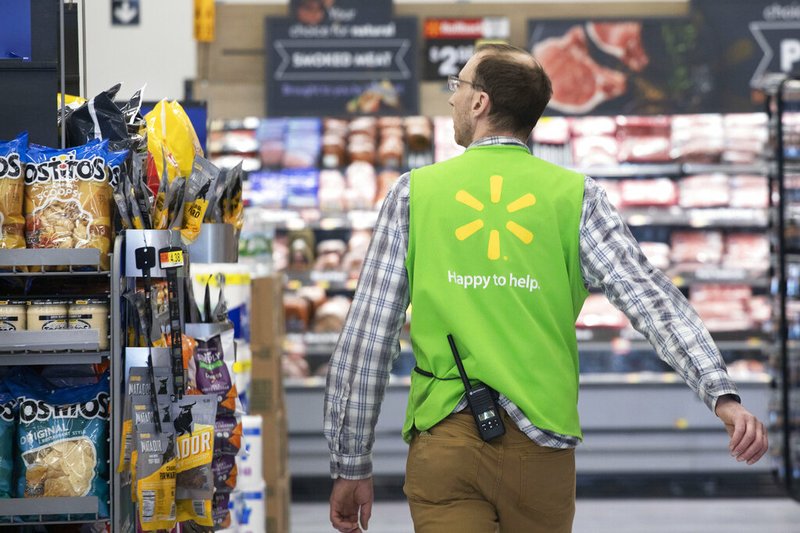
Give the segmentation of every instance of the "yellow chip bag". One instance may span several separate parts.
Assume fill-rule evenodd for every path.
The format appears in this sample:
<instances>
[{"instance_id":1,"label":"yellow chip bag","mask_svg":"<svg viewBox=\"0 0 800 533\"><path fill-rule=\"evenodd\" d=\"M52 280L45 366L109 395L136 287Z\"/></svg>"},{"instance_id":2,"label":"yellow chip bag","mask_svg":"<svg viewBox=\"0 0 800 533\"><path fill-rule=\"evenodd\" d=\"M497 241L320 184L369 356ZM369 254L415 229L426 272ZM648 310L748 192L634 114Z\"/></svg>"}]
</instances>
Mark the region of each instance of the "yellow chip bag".
<instances>
[{"instance_id":1,"label":"yellow chip bag","mask_svg":"<svg viewBox=\"0 0 800 533\"><path fill-rule=\"evenodd\" d=\"M27 150L28 140L28 133L24 133L9 142L0 142L0 249L21 248L25 247L23 207L24 187L24 158Z\"/></svg>"},{"instance_id":2,"label":"yellow chip bag","mask_svg":"<svg viewBox=\"0 0 800 533\"><path fill-rule=\"evenodd\" d=\"M107 141L94 142L78 147L61 150L35 146L29 148L25 157L25 204L26 238L28 248L96 248L100 250L100 264L102 269L107 270L109 266L109 253L111 245L111 217L112 191L106 169Z\"/></svg>"},{"instance_id":3,"label":"yellow chip bag","mask_svg":"<svg viewBox=\"0 0 800 533\"><path fill-rule=\"evenodd\" d=\"M165 429L161 433L157 432L155 425L143 425L137 429L137 439L136 498L138 510L137 514L139 525L143 531L171 530L175 525L177 513L175 500L176 476L175 434Z\"/></svg>"},{"instance_id":4,"label":"yellow chip bag","mask_svg":"<svg viewBox=\"0 0 800 533\"><path fill-rule=\"evenodd\" d=\"M169 102L165 99L159 102L145 117L147 128L147 139L148 151L154 162L161 162L166 158L167 162L168 176L170 182L177 176L187 177L191 174L194 157L198 155L202 156L203 152L195 131L188 117L182 107L176 102ZM155 166L159 177L164 173L160 164Z\"/></svg>"}]
</instances>

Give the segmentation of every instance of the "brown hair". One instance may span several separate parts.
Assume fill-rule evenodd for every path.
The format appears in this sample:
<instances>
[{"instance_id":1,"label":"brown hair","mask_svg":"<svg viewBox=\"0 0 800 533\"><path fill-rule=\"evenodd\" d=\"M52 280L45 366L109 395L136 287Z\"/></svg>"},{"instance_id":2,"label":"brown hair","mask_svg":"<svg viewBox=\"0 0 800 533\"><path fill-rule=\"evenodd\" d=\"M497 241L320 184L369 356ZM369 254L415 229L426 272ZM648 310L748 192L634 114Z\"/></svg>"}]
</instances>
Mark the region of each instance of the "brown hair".
<instances>
[{"instance_id":1,"label":"brown hair","mask_svg":"<svg viewBox=\"0 0 800 533\"><path fill-rule=\"evenodd\" d=\"M525 50L506 44L492 43L479 46L475 52L483 54L476 67L474 83L479 86L488 93L491 103L490 119L494 127L503 130L509 130L520 136L528 136L542 114L552 95L551 81L540 64Z\"/></svg>"}]
</instances>

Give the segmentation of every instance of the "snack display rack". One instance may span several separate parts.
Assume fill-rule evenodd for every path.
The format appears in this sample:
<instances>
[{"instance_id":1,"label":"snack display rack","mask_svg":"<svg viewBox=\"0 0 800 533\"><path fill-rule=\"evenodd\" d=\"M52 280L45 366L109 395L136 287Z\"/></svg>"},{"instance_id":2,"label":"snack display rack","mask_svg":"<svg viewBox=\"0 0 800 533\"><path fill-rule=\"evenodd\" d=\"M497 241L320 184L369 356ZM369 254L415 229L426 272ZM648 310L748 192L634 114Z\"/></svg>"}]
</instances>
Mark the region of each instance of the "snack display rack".
<instances>
[{"instance_id":1,"label":"snack display rack","mask_svg":"<svg viewBox=\"0 0 800 533\"><path fill-rule=\"evenodd\" d=\"M55 365L69 367L79 365L100 364L107 360L115 368L113 350L99 349L100 341L97 329L81 330L29 331L4 332L0 339L0 366L14 366L23 363L36 366ZM115 298L114 286L108 281L113 278L113 272L100 270L100 252L95 249L13 249L0 251L0 262L6 271L0 272L0 278L19 278L29 281L33 279L46 280L51 277L56 281L65 275L85 282L91 280L104 287L106 295L113 302ZM14 526L22 528L43 524L107 522L110 518L100 516L99 503L97 496L60 497L0 499L0 520L24 517L24 522L15 522ZM115 343L118 329L111 325L108 329L112 347ZM109 432L108 457L113 457L114 432ZM113 312L109 312L109 321L113 322ZM113 395L115 389L112 383L111 391ZM113 427L113 422L109 421L109 427Z\"/></svg>"},{"instance_id":2,"label":"snack display rack","mask_svg":"<svg viewBox=\"0 0 800 533\"><path fill-rule=\"evenodd\" d=\"M800 371L800 318L798 314L800 298L800 241L797 236L800 225L799 199L800 183L800 88L800 78L783 78L767 90L767 108L771 118L770 126L773 154L772 180L774 193L779 198L774 212L775 232L773 256L773 287L777 325L776 345L771 357L774 391L770 404L770 425L772 454L777 464L777 471L791 497L800 501Z\"/></svg>"}]
</instances>

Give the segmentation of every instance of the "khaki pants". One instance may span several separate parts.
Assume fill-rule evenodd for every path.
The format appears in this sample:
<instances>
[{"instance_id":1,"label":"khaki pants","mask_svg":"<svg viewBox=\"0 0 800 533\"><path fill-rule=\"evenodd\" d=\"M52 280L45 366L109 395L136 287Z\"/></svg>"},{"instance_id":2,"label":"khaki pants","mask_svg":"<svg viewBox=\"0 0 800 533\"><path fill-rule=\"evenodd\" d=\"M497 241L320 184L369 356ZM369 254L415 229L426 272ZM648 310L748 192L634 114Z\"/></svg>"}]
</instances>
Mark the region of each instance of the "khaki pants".
<instances>
[{"instance_id":1,"label":"khaki pants","mask_svg":"<svg viewBox=\"0 0 800 533\"><path fill-rule=\"evenodd\" d=\"M506 430L505 435L489 443L482 441L478 435L471 413L457 413L449 416L429 431L419 433L413 438L408 456L404 491L408 499L416 533L567 533L571 531L575 508L575 466L573 449L555 449L538 446L519 430L507 414L501 410Z\"/></svg>"}]
</instances>

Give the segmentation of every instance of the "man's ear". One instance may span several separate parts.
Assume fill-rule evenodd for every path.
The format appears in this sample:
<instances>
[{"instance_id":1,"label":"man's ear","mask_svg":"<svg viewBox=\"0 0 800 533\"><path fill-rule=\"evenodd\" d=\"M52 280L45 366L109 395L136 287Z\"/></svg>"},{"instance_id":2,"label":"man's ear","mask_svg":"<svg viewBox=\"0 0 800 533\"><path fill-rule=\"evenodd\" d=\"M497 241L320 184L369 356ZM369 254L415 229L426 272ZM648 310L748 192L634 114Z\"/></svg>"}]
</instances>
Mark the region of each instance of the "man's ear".
<instances>
[{"instance_id":1,"label":"man's ear","mask_svg":"<svg viewBox=\"0 0 800 533\"><path fill-rule=\"evenodd\" d=\"M491 103L488 94L485 92L481 91L473 101L473 105L472 109L475 116L478 116L488 114L491 107Z\"/></svg>"}]
</instances>

